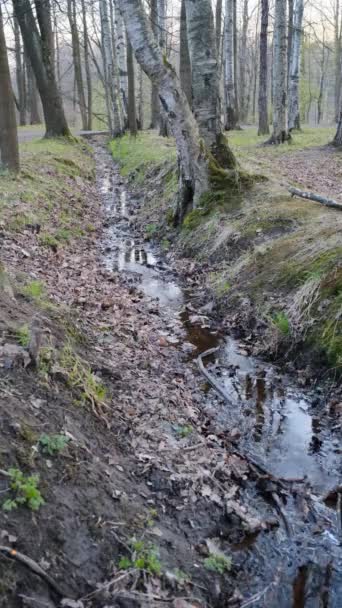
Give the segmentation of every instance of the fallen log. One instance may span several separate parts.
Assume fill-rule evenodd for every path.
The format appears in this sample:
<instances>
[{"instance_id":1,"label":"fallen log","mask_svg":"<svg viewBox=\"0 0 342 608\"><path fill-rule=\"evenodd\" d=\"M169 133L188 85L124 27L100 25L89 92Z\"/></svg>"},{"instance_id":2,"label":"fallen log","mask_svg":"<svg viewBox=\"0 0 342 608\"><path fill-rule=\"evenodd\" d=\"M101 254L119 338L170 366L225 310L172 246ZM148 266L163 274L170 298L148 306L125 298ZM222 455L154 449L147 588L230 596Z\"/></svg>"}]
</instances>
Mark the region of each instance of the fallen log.
<instances>
[{"instance_id":1,"label":"fallen log","mask_svg":"<svg viewBox=\"0 0 342 608\"><path fill-rule=\"evenodd\" d=\"M325 206L337 209L342 211L342 203L339 202L332 199L327 198L320 195L315 194L311 192L306 192L290 186L289 191L292 196L297 196L305 199L312 200L321 204Z\"/></svg>"}]
</instances>

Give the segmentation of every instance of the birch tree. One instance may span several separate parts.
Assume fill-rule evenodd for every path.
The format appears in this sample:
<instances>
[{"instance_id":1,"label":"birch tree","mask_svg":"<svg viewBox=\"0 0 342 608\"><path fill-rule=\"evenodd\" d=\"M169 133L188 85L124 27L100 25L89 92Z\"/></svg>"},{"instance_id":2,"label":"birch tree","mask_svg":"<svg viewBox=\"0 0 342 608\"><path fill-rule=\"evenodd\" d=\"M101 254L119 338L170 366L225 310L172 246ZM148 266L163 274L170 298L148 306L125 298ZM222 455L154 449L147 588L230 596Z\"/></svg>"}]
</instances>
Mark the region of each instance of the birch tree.
<instances>
[{"instance_id":1,"label":"birch tree","mask_svg":"<svg viewBox=\"0 0 342 608\"><path fill-rule=\"evenodd\" d=\"M225 126L226 130L231 130L236 128L238 119L236 110L237 106L236 94L234 60L234 0L226 0L225 6L226 6L225 26L224 39L224 82L225 104Z\"/></svg>"},{"instance_id":2,"label":"birch tree","mask_svg":"<svg viewBox=\"0 0 342 608\"><path fill-rule=\"evenodd\" d=\"M87 129L88 122L87 117L87 111L85 99L85 94L82 71L81 55L80 46L79 33L76 15L76 0L67 0L67 11L71 34L72 49L74 70L77 94L78 101L81 117L83 130Z\"/></svg>"},{"instance_id":3,"label":"birch tree","mask_svg":"<svg viewBox=\"0 0 342 608\"><path fill-rule=\"evenodd\" d=\"M302 27L304 8L304 0L295 0L293 8L292 34L291 39L290 65L289 84L289 130L300 129L299 89L299 79L301 55Z\"/></svg>"},{"instance_id":4,"label":"birch tree","mask_svg":"<svg viewBox=\"0 0 342 608\"><path fill-rule=\"evenodd\" d=\"M270 139L267 143L274 144L278 144L283 143L290 138L288 130L287 93L287 63L288 59L287 54L287 2L284 0L275 0L275 18L273 48L273 132Z\"/></svg>"},{"instance_id":5,"label":"birch tree","mask_svg":"<svg viewBox=\"0 0 342 608\"><path fill-rule=\"evenodd\" d=\"M121 13L120 13L118 0L115 0L115 19L116 41L116 55L118 63L119 73L120 90L123 112L125 117L127 116L128 106L128 85L127 62L126 36L124 22Z\"/></svg>"},{"instance_id":6,"label":"birch tree","mask_svg":"<svg viewBox=\"0 0 342 608\"><path fill-rule=\"evenodd\" d=\"M16 75L17 90L18 94L19 116L19 122L22 127L26 124L26 98L25 75L25 64L23 60L22 53L22 48L19 24L16 18L14 18L14 31L15 53Z\"/></svg>"},{"instance_id":7,"label":"birch tree","mask_svg":"<svg viewBox=\"0 0 342 608\"><path fill-rule=\"evenodd\" d=\"M14 101L12 90L5 37L3 23L1 8L0 3L0 169L7 169L14 172L19 172L19 160L16 119Z\"/></svg>"},{"instance_id":8,"label":"birch tree","mask_svg":"<svg viewBox=\"0 0 342 608\"><path fill-rule=\"evenodd\" d=\"M101 31L102 49L103 69L104 77L105 97L107 112L109 130L114 137L122 134L123 130L122 119L120 114L119 97L119 93L116 85L115 78L114 58L112 44L111 32L107 0L100 0L100 9Z\"/></svg>"},{"instance_id":9,"label":"birch tree","mask_svg":"<svg viewBox=\"0 0 342 608\"><path fill-rule=\"evenodd\" d=\"M261 0L261 18L260 41L260 56L259 79L259 95L258 100L259 118L258 135L269 135L268 104L268 33L269 11L269 0Z\"/></svg>"},{"instance_id":10,"label":"birch tree","mask_svg":"<svg viewBox=\"0 0 342 608\"><path fill-rule=\"evenodd\" d=\"M186 13L185 0L182 0L181 4L180 25L180 79L182 88L187 98L190 107L192 107L192 84L191 67L189 51L187 31L186 17Z\"/></svg>"},{"instance_id":11,"label":"birch tree","mask_svg":"<svg viewBox=\"0 0 342 608\"><path fill-rule=\"evenodd\" d=\"M169 63L164 61L159 45L153 36L151 26L140 0L119 0L120 7L125 21L127 31L138 62L154 84L158 89L160 102L167 116L176 143L179 160L179 196L176 217L181 222L186 212L199 204L202 196L209 188L209 155L201 141L198 127L174 69ZM221 168L221 172L225 173Z\"/></svg>"}]
</instances>

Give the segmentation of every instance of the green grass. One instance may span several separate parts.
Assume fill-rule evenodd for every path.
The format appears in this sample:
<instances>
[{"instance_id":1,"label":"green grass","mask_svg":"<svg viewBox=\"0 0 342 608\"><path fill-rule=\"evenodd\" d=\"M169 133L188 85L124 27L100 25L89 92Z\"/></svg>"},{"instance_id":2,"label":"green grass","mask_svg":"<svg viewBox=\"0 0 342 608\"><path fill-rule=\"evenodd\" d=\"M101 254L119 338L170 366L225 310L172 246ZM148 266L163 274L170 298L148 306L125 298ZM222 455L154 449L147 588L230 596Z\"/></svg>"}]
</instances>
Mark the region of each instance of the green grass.
<instances>
[{"instance_id":1,"label":"green grass","mask_svg":"<svg viewBox=\"0 0 342 608\"><path fill-rule=\"evenodd\" d=\"M45 293L45 289L44 285L41 281L37 280L33 280L28 283L21 289L21 293L29 298L33 300L37 300L41 299L44 295Z\"/></svg>"},{"instance_id":2,"label":"green grass","mask_svg":"<svg viewBox=\"0 0 342 608\"><path fill-rule=\"evenodd\" d=\"M335 129L328 127L313 128L304 125L301 132L294 132L292 135L292 140L288 143L278 146L263 147L260 151L261 154L280 155L317 146L322 146L331 142L335 134ZM238 155L243 151L257 152L256 146L263 144L267 140L268 136L258 136L256 127L248 127L241 131L232 131L228 133L228 139L229 143L233 149Z\"/></svg>"},{"instance_id":3,"label":"green grass","mask_svg":"<svg viewBox=\"0 0 342 608\"><path fill-rule=\"evenodd\" d=\"M27 324L23 325L17 329L16 333L16 337L20 345L25 348L28 347L30 340L30 333L29 328Z\"/></svg>"},{"instance_id":4,"label":"green grass","mask_svg":"<svg viewBox=\"0 0 342 608\"><path fill-rule=\"evenodd\" d=\"M176 161L176 150L172 139L162 138L152 133L141 132L136 138L132 138L128 135L110 142L110 148L114 159L120 161L122 175L127 176L131 173L138 170L140 174L144 175L148 169L153 166L157 166L167 161Z\"/></svg>"},{"instance_id":5,"label":"green grass","mask_svg":"<svg viewBox=\"0 0 342 608\"><path fill-rule=\"evenodd\" d=\"M38 475L25 476L19 469L12 468L7 472L10 479L10 487L14 497L4 501L1 508L5 511L11 511L23 505L34 511L38 510L45 502L38 488L39 479Z\"/></svg>"},{"instance_id":6,"label":"green grass","mask_svg":"<svg viewBox=\"0 0 342 608\"><path fill-rule=\"evenodd\" d=\"M210 554L209 557L204 560L204 565L206 569L212 572L223 575L224 574L231 569L232 562L231 558L224 555L218 554Z\"/></svg>"},{"instance_id":7,"label":"green grass","mask_svg":"<svg viewBox=\"0 0 342 608\"><path fill-rule=\"evenodd\" d=\"M53 456L62 452L69 442L70 438L66 436L61 434L57 434L53 435L44 434L39 437L39 446L43 454L46 454L50 456Z\"/></svg>"}]
</instances>

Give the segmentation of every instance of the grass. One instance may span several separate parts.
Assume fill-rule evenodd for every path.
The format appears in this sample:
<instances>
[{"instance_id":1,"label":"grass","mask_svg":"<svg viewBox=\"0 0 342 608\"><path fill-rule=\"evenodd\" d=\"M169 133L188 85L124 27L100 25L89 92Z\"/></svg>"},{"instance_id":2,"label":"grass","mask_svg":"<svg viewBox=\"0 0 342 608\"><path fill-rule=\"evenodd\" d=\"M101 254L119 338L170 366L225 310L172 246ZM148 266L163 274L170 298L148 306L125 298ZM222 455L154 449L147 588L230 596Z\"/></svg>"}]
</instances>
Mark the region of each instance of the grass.
<instances>
[{"instance_id":1,"label":"grass","mask_svg":"<svg viewBox=\"0 0 342 608\"><path fill-rule=\"evenodd\" d=\"M120 162L122 175L127 176L136 171L140 176L140 180L144 176L149 168L159 165L167 161L176 162L176 150L172 139L162 138L153 133L141 132L136 138L132 138L128 135L110 142L110 148L114 159Z\"/></svg>"},{"instance_id":2,"label":"grass","mask_svg":"<svg viewBox=\"0 0 342 608\"><path fill-rule=\"evenodd\" d=\"M89 364L75 353L71 346L65 346L61 352L59 358L59 363L66 376L68 385L78 393L78 402L81 406L89 403L94 407L104 404L107 397L107 391L104 385L91 371Z\"/></svg>"},{"instance_id":3,"label":"grass","mask_svg":"<svg viewBox=\"0 0 342 608\"><path fill-rule=\"evenodd\" d=\"M17 329L16 333L16 337L18 341L18 342L22 347L27 348L29 344L30 340L30 333L29 328L27 324L23 325Z\"/></svg>"},{"instance_id":4,"label":"grass","mask_svg":"<svg viewBox=\"0 0 342 608\"><path fill-rule=\"evenodd\" d=\"M132 539L130 543L132 551L131 558L124 556L119 560L119 567L121 570L125 570L133 568L146 572L151 575L160 576L162 572L162 565L160 561L158 552L155 546L149 544L141 540Z\"/></svg>"},{"instance_id":5,"label":"grass","mask_svg":"<svg viewBox=\"0 0 342 608\"><path fill-rule=\"evenodd\" d=\"M218 554L210 554L204 561L204 565L206 569L212 572L223 575L231 569L232 562L231 558L224 555Z\"/></svg>"},{"instance_id":6,"label":"grass","mask_svg":"<svg viewBox=\"0 0 342 608\"><path fill-rule=\"evenodd\" d=\"M64 435L60 434L49 435L47 434L42 434L39 439L39 446L43 454L48 454L46 455L52 456L56 455L62 452L69 442L70 438Z\"/></svg>"},{"instance_id":7,"label":"grass","mask_svg":"<svg viewBox=\"0 0 342 608\"><path fill-rule=\"evenodd\" d=\"M20 145L21 170L18 176L7 174L0 175L0 221L4 223L7 229L13 232L20 232L39 226L40 230L38 241L42 247L57 247L56 241L61 242L82 236L82 209L80 205L79 178L86 182L94 178L94 162L87 145L81 141L58 139L37 139ZM69 210L72 201L72 212Z\"/></svg>"}]
</instances>

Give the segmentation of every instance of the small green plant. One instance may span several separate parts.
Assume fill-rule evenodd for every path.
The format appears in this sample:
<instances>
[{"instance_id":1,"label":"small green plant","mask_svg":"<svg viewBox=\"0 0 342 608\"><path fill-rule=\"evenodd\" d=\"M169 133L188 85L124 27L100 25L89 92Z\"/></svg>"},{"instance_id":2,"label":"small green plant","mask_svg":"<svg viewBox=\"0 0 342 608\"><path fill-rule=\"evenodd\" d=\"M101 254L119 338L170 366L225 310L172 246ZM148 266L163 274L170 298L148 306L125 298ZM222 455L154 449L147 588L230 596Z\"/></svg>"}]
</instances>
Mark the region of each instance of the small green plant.
<instances>
[{"instance_id":1,"label":"small green plant","mask_svg":"<svg viewBox=\"0 0 342 608\"><path fill-rule=\"evenodd\" d=\"M42 282L38 280L32 280L32 281L26 284L22 289L22 293L26 296L32 298L33 300L37 300L41 298L44 294L44 286Z\"/></svg>"},{"instance_id":2,"label":"small green plant","mask_svg":"<svg viewBox=\"0 0 342 608\"><path fill-rule=\"evenodd\" d=\"M76 389L80 392L80 404L83 405L88 402L93 406L104 404L107 394L106 388L96 376L92 373L88 364L84 361L74 352L70 346L66 346L62 351L60 357L60 364L64 371L67 377L67 382L70 387Z\"/></svg>"},{"instance_id":3,"label":"small green plant","mask_svg":"<svg viewBox=\"0 0 342 608\"><path fill-rule=\"evenodd\" d=\"M41 234L38 239L40 245L46 247L57 248L59 244L55 237L52 235L48 233L44 234Z\"/></svg>"},{"instance_id":4,"label":"small green plant","mask_svg":"<svg viewBox=\"0 0 342 608\"><path fill-rule=\"evenodd\" d=\"M171 243L168 239L164 238L163 240L162 238L161 245L162 249L166 252L170 250L171 244Z\"/></svg>"},{"instance_id":5,"label":"small green plant","mask_svg":"<svg viewBox=\"0 0 342 608\"><path fill-rule=\"evenodd\" d=\"M284 312L277 312L273 317L272 321L273 323L284 336L288 336L289 335L291 331L290 322L288 318Z\"/></svg>"},{"instance_id":6,"label":"small green plant","mask_svg":"<svg viewBox=\"0 0 342 608\"><path fill-rule=\"evenodd\" d=\"M181 438L185 438L189 436L193 431L193 427L190 425L186 425L182 426L176 426L175 429L176 434Z\"/></svg>"},{"instance_id":7,"label":"small green plant","mask_svg":"<svg viewBox=\"0 0 342 608\"><path fill-rule=\"evenodd\" d=\"M22 505L26 506L32 510L38 510L45 502L38 488L39 477L38 475L34 475L26 477L19 469L12 468L7 472L11 480L10 486L15 495L14 499L8 499L2 504L2 509L6 511L11 511Z\"/></svg>"},{"instance_id":8,"label":"small green plant","mask_svg":"<svg viewBox=\"0 0 342 608\"><path fill-rule=\"evenodd\" d=\"M30 340L30 333L29 328L27 324L23 325L17 329L16 334L16 335L18 342L22 347L27 348L29 344Z\"/></svg>"},{"instance_id":9,"label":"small green plant","mask_svg":"<svg viewBox=\"0 0 342 608\"><path fill-rule=\"evenodd\" d=\"M145 230L147 235L151 237L157 232L158 228L157 224L153 223L151 223L147 225Z\"/></svg>"},{"instance_id":10,"label":"small green plant","mask_svg":"<svg viewBox=\"0 0 342 608\"><path fill-rule=\"evenodd\" d=\"M232 562L231 558L224 555L218 554L210 554L204 561L204 565L206 569L215 572L219 574L223 574L231 569Z\"/></svg>"},{"instance_id":11,"label":"small green plant","mask_svg":"<svg viewBox=\"0 0 342 608\"><path fill-rule=\"evenodd\" d=\"M174 570L174 574L177 580L177 581L180 585L184 585L187 583L191 582L191 576L180 569L179 570L178 568Z\"/></svg>"},{"instance_id":12,"label":"small green plant","mask_svg":"<svg viewBox=\"0 0 342 608\"><path fill-rule=\"evenodd\" d=\"M125 557L121 557L118 568L126 570L131 568L135 568L139 570L145 571L152 575L160 576L162 571L162 567L156 547L147 544L142 540L132 539L131 543L132 549L132 554L131 558Z\"/></svg>"},{"instance_id":13,"label":"small green plant","mask_svg":"<svg viewBox=\"0 0 342 608\"><path fill-rule=\"evenodd\" d=\"M64 435L58 434L52 435L44 434L39 437L39 445L43 453L48 455L53 456L62 452L70 440L70 438Z\"/></svg>"}]
</instances>

